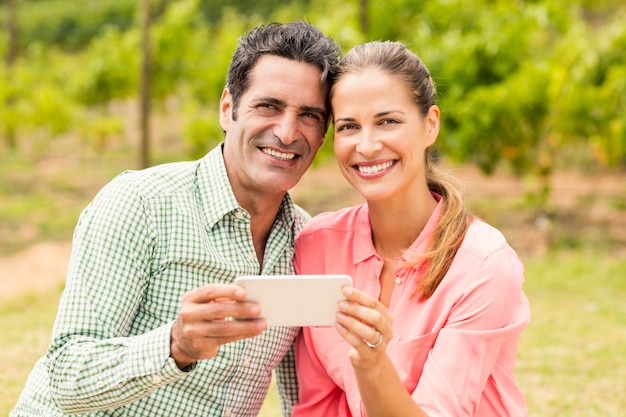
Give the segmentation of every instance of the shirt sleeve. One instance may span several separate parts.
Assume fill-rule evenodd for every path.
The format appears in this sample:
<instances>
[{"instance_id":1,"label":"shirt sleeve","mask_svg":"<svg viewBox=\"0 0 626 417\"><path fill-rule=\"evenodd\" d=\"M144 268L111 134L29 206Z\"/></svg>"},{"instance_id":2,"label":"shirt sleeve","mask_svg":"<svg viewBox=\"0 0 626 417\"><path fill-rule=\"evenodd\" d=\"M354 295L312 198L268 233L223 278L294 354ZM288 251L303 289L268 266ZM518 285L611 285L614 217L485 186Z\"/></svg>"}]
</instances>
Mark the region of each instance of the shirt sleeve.
<instances>
[{"instance_id":1,"label":"shirt sleeve","mask_svg":"<svg viewBox=\"0 0 626 417\"><path fill-rule=\"evenodd\" d=\"M295 351L293 343L291 347L283 359L278 365L276 369L276 379L282 416L291 416L293 406L298 402L298 383L295 365Z\"/></svg>"},{"instance_id":2,"label":"shirt sleeve","mask_svg":"<svg viewBox=\"0 0 626 417\"><path fill-rule=\"evenodd\" d=\"M496 375L505 379L499 379L502 384L513 372L514 361L519 335L528 323L530 313L527 300L521 289L523 281L523 267L513 250L506 246L469 268L456 268L461 273L472 274L471 279L452 309L445 325L440 331L424 365L423 373L412 396L429 416L475 416L486 390L492 390L495 398L507 394L503 385L496 394L496 387L489 387L489 379ZM506 402L505 397L496 400Z\"/></svg>"},{"instance_id":3,"label":"shirt sleeve","mask_svg":"<svg viewBox=\"0 0 626 417\"><path fill-rule=\"evenodd\" d=\"M149 224L149 218L138 192L123 180L123 174L106 186L83 212L75 232L66 286L60 304L47 357L47 363L52 396L58 407L67 413L81 413L117 407L127 404L148 395L160 386L181 378L185 375L170 357L170 336L172 323L161 323L140 335L128 337L130 327L150 278L150 262L154 237Z\"/></svg>"}]
</instances>

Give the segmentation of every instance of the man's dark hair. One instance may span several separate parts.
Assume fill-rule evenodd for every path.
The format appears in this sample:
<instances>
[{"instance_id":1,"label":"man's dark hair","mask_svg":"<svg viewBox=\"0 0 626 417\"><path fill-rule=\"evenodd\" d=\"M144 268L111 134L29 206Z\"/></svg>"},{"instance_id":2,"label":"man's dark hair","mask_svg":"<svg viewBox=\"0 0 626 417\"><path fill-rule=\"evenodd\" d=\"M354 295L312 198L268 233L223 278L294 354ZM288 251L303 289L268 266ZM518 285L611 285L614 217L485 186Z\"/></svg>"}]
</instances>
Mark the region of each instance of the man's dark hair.
<instances>
[{"instance_id":1,"label":"man's dark hair","mask_svg":"<svg viewBox=\"0 0 626 417\"><path fill-rule=\"evenodd\" d=\"M315 26L303 21L297 21L284 24L275 22L265 25L259 25L240 38L229 67L225 86L229 89L233 102L232 117L235 121L237 110L241 97L250 85L250 73L260 57L267 54L281 57L314 65L320 69L322 86L329 87L334 79L336 72L336 68L341 51L336 42L331 38L325 35Z\"/></svg>"}]
</instances>

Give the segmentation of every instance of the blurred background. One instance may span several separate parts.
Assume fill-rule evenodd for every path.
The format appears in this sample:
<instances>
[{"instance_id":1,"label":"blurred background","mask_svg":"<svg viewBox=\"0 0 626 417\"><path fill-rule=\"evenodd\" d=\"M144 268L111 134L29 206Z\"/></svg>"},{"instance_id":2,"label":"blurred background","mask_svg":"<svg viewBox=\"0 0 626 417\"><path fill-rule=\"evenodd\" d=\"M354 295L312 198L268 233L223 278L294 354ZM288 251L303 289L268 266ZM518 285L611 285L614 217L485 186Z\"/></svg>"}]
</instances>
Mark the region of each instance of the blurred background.
<instances>
[{"instance_id":1,"label":"blurred background","mask_svg":"<svg viewBox=\"0 0 626 417\"><path fill-rule=\"evenodd\" d=\"M5 330L0 366L1 414L11 409L36 358L45 352L68 261L71 235L80 212L106 182L119 172L177 160L199 158L223 139L217 112L227 67L239 36L256 25L272 21L307 20L338 41L343 50L370 40L401 40L427 64L438 87L443 122L438 144L441 163L449 168L466 188L469 209L503 231L527 265L527 292L533 308L533 320L520 345L518 376L533 416L619 416L626 408L626 249L626 6L622 0L538 0L534 1L440 0L425 1L405 0L4 0L0 1L0 211L0 324ZM293 192L295 200L314 215L360 201L335 169L330 136L313 166ZM280 415L270 399L264 416Z\"/></svg>"}]
</instances>

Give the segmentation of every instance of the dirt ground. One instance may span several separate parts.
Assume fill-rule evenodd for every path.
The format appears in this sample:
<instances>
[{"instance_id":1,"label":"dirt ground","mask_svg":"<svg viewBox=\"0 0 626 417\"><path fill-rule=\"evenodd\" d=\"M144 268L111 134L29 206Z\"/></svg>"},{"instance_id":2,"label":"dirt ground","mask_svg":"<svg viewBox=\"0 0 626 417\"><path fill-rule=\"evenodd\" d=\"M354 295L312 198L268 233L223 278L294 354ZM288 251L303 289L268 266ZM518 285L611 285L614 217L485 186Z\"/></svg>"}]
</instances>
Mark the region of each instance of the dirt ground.
<instances>
[{"instance_id":1,"label":"dirt ground","mask_svg":"<svg viewBox=\"0 0 626 417\"><path fill-rule=\"evenodd\" d=\"M501 229L519 252L526 254L537 254L545 251L555 233L576 230L580 233L572 233L573 239L598 239L611 242L610 249L619 255L626 255L626 179L623 174L604 175L600 177L571 173L559 173L554 176L552 183L553 188L551 206L559 215L542 217L527 211L516 211L498 214L487 220ZM0 259L0 300L7 300L29 292L46 291L58 287L64 281L71 248L71 242L42 242L22 252ZM294 199L312 213L360 202L360 198L345 182L333 164L311 169L292 193ZM486 178L474 168L453 168L453 173L465 187L469 206L494 198L519 202L533 185L504 173Z\"/></svg>"}]
</instances>

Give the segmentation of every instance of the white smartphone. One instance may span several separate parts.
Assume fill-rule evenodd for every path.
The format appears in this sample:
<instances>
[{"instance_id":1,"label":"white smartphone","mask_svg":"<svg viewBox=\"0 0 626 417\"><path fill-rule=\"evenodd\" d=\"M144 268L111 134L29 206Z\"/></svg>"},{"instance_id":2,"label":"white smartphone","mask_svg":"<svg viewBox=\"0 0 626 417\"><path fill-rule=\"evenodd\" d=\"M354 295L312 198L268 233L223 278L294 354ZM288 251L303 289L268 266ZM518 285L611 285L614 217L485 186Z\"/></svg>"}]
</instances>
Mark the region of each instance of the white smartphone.
<instances>
[{"instance_id":1,"label":"white smartphone","mask_svg":"<svg viewBox=\"0 0 626 417\"><path fill-rule=\"evenodd\" d=\"M260 306L262 311L261 316L267 320L269 326L333 326L336 320L337 303L345 298L342 294L342 287L346 285L352 285L352 278L348 275L255 275L251 276L240 276L235 279L234 283L246 289L248 300L257 302Z\"/></svg>"}]
</instances>

